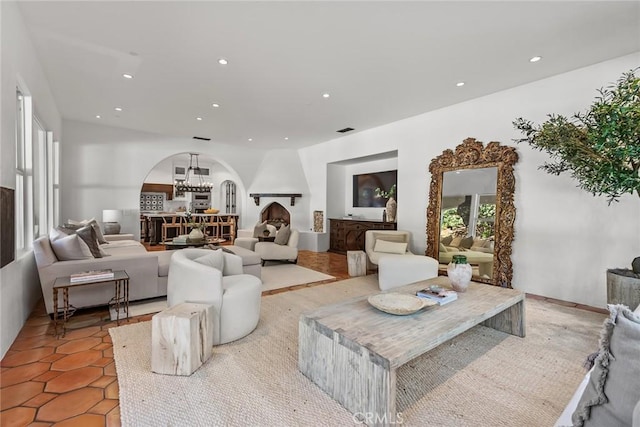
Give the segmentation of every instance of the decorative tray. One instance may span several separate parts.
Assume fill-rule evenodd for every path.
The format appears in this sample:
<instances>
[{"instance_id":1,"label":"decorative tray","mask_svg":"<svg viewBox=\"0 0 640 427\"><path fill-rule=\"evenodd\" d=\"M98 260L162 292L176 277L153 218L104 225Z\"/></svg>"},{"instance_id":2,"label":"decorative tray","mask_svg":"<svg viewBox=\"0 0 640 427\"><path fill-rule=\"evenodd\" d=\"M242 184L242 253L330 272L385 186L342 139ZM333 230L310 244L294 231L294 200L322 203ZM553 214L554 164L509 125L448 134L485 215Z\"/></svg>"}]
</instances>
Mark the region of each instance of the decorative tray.
<instances>
[{"instance_id":1,"label":"decorative tray","mask_svg":"<svg viewBox=\"0 0 640 427\"><path fill-rule=\"evenodd\" d=\"M416 296L407 294L396 293L390 292L392 293L384 293L373 295L368 298L368 302L374 307L379 310L390 314L399 315L408 315L416 312L427 306L432 306L438 304L434 301L420 298Z\"/></svg>"}]
</instances>

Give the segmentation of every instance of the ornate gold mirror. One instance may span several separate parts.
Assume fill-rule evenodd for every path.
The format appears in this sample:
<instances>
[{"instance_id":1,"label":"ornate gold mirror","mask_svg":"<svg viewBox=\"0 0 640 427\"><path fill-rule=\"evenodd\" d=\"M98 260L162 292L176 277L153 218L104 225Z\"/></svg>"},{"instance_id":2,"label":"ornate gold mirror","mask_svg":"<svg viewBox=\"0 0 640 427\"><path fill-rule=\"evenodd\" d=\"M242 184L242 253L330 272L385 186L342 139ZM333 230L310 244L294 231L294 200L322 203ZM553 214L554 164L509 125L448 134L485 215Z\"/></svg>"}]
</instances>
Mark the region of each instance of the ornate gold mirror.
<instances>
[{"instance_id":1,"label":"ornate gold mirror","mask_svg":"<svg viewBox=\"0 0 640 427\"><path fill-rule=\"evenodd\" d=\"M515 186L513 166L519 158L514 147L501 146L498 142L490 142L484 147L482 142L469 137L453 151L448 149L430 162L429 169L432 177L430 187L430 199L427 211L427 246L426 255L440 261L440 274L446 274L446 266L456 254L464 254L474 270L472 280L510 288L512 277L511 246L514 234L515 209L513 201Z\"/></svg>"}]
</instances>

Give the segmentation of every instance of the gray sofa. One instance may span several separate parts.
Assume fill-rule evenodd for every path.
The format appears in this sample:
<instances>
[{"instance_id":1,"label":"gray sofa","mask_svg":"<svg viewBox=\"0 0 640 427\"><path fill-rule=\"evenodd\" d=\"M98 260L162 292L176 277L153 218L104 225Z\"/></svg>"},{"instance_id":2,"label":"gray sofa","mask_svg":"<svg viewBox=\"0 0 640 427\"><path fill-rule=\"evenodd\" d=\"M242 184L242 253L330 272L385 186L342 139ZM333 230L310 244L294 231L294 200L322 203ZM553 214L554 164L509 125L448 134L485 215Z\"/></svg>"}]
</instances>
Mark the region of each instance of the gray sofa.
<instances>
[{"instance_id":1,"label":"gray sofa","mask_svg":"<svg viewBox=\"0 0 640 427\"><path fill-rule=\"evenodd\" d=\"M170 259L173 251L161 251L147 252L142 244L134 240L132 235L106 235L105 239L110 243L99 246L108 255L102 258L95 258L75 260L59 261L52 249L48 235L38 238L34 243L34 253L46 308L48 314L53 313L52 287L56 278L84 271L107 269L126 271L130 278L129 289L129 300L133 301L163 296L167 295L167 279ZM106 305L114 295L114 287L106 284L81 286L70 290L69 295L70 304L77 308ZM60 296L59 307L62 307L62 297Z\"/></svg>"}]
</instances>

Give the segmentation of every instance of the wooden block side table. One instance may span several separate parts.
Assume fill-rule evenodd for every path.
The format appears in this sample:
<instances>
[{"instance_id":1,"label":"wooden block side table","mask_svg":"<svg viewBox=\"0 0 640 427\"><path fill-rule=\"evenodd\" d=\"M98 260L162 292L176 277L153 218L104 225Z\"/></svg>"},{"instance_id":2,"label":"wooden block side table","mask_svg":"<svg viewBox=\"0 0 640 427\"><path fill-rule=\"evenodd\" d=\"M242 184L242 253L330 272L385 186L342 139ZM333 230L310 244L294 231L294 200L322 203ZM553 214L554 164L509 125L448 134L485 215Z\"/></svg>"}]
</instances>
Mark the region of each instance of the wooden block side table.
<instances>
[{"instance_id":1,"label":"wooden block side table","mask_svg":"<svg viewBox=\"0 0 640 427\"><path fill-rule=\"evenodd\" d=\"M211 357L213 345L213 333L215 324L214 317L215 313L213 305L186 302L177 305L158 313L152 317L152 352L151 363L152 371L160 374L189 376Z\"/></svg>"},{"instance_id":2,"label":"wooden block side table","mask_svg":"<svg viewBox=\"0 0 640 427\"><path fill-rule=\"evenodd\" d=\"M348 272L350 277L362 276L366 276L366 252L358 250L356 251L347 251Z\"/></svg>"}]
</instances>

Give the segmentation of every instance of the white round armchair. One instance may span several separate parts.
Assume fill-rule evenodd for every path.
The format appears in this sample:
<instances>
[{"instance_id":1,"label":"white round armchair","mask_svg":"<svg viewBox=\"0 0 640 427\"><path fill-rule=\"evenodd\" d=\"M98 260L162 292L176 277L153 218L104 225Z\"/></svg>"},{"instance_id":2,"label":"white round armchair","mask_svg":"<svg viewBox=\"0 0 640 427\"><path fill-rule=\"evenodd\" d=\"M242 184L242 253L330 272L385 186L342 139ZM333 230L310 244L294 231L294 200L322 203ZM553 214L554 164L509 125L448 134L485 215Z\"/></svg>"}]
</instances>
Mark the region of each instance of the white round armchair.
<instances>
[{"instance_id":1,"label":"white round armchair","mask_svg":"<svg viewBox=\"0 0 640 427\"><path fill-rule=\"evenodd\" d=\"M175 252L171 258L168 276L167 299L169 307L185 302L213 304L215 311L213 345L222 344L242 338L252 332L257 326L260 315L261 291L262 281L254 276L243 273L242 260L239 256L218 250L198 249L182 249Z\"/></svg>"}]
</instances>

